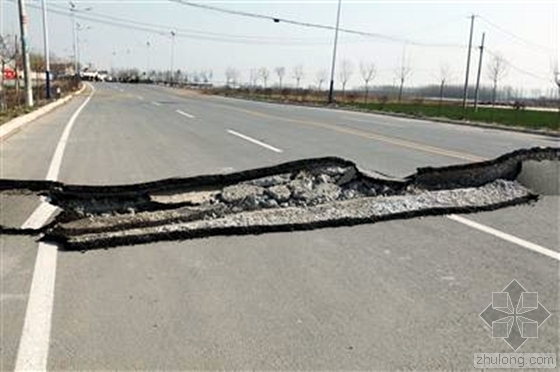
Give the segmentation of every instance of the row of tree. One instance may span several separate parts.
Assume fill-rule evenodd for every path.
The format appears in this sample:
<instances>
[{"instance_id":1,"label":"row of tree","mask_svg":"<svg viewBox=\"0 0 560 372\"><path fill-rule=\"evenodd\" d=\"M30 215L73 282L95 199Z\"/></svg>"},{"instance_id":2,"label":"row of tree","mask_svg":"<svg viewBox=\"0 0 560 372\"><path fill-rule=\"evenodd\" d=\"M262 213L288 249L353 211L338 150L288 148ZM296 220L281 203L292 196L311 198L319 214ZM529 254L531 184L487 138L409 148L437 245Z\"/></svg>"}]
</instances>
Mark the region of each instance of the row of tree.
<instances>
[{"instance_id":1,"label":"row of tree","mask_svg":"<svg viewBox=\"0 0 560 372\"><path fill-rule=\"evenodd\" d=\"M507 72L507 63L504 58L499 55L495 55L488 64L487 69L487 76L491 79L493 86L492 102L495 102L498 84ZM370 88L377 74L377 69L375 63L362 61L359 65L358 71L363 83L363 88L365 92L365 100L367 101ZM355 72L354 65L350 60L344 59L339 63L337 76L343 96L346 92L347 83ZM249 85L252 87L262 86L266 89L269 85L269 81L271 72L267 67L262 67L258 69L254 68L249 71ZM398 100L401 101L404 87L406 82L412 74L412 68L404 62L401 66L394 70L395 76L399 84L398 93ZM239 86L240 74L238 70L229 66L225 72L227 86ZM443 65L440 70L439 88L440 86L439 96L443 97L445 86L450 78L450 69L448 65ZM303 65L295 65L291 71L291 77L294 79L295 87L299 90L301 81L304 76ZM273 69L277 78L277 82L276 86L281 89L286 75L286 68L282 66ZM323 84L327 79L327 70L321 70L316 73L315 80L317 89L321 91Z\"/></svg>"}]
</instances>

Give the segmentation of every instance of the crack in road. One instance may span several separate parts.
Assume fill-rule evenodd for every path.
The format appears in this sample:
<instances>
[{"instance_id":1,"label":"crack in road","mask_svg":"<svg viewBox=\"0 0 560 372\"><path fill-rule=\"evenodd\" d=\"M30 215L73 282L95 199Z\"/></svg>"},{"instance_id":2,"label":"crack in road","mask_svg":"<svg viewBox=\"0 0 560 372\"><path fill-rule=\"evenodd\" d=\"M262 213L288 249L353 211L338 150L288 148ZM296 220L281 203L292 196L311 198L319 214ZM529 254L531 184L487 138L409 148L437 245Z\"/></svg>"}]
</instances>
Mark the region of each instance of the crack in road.
<instances>
[{"instance_id":1,"label":"crack in road","mask_svg":"<svg viewBox=\"0 0 560 372\"><path fill-rule=\"evenodd\" d=\"M42 197L60 210L50 222L37 229L2 226L0 232L7 234L40 234L40 240L58 243L62 250L83 250L168 240L177 240L222 235L256 234L278 231L306 230L326 227L347 226L393 219L421 216L484 211L536 200L539 196L534 192L531 177L523 177L523 184L517 180L525 163L553 161L556 165L560 157L560 148L533 148L518 150L489 161L435 168L431 167L421 168L414 174L402 179L391 178L379 173L361 170L351 161L334 157L298 160L270 167L254 169L241 172L182 178L174 178L139 184L112 186L71 185L49 181L0 180L0 202L11 197Z\"/></svg>"}]
</instances>

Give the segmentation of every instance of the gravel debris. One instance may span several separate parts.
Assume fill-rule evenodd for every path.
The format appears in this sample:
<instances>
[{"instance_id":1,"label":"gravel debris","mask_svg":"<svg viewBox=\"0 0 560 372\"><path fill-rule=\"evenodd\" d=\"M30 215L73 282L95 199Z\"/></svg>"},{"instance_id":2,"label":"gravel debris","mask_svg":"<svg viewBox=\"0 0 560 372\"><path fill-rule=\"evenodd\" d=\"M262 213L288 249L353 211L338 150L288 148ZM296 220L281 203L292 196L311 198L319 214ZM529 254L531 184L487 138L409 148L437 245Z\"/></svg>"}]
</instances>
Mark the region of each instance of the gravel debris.
<instances>
[{"instance_id":1,"label":"gravel debris","mask_svg":"<svg viewBox=\"0 0 560 372\"><path fill-rule=\"evenodd\" d=\"M214 235L233 234L245 234L370 223L387 219L488 210L535 200L538 196L516 180L525 161L560 161L560 148L535 148L515 151L489 161L436 168L421 168L414 174L401 180L375 176L361 171L349 161L337 158L304 159L275 166L225 175L215 175L170 179L133 185L109 186L68 185L52 181L0 180L0 205L21 196L37 197L41 195L59 208L60 212L51 223L36 231L69 249L85 249L170 239L184 239ZM18 229L0 226L0 233Z\"/></svg>"}]
</instances>

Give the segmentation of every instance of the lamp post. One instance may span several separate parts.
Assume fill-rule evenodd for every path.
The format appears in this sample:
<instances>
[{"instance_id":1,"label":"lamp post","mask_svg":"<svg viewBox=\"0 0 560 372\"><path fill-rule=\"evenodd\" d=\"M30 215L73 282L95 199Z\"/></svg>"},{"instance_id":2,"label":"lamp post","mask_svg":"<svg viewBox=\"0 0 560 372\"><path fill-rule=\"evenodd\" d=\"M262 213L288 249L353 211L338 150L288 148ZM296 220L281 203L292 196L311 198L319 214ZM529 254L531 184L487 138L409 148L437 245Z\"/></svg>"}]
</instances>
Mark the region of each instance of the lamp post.
<instances>
[{"instance_id":1,"label":"lamp post","mask_svg":"<svg viewBox=\"0 0 560 372\"><path fill-rule=\"evenodd\" d=\"M79 35L80 31L90 30L93 27L89 26L84 26L79 23L76 23L76 54L77 52L76 60L76 64L78 70L79 68L80 62L80 40ZM79 74L79 70L78 71L78 75Z\"/></svg>"},{"instance_id":2,"label":"lamp post","mask_svg":"<svg viewBox=\"0 0 560 372\"><path fill-rule=\"evenodd\" d=\"M89 11L93 8L89 7L82 9L78 9L77 5L73 1L69 1L71 15L72 23L73 45L74 59L74 63L75 73L79 74L79 56L78 36L77 23L75 17L75 13L85 11Z\"/></svg>"},{"instance_id":3,"label":"lamp post","mask_svg":"<svg viewBox=\"0 0 560 372\"><path fill-rule=\"evenodd\" d=\"M147 54L146 61L146 76L148 76L150 68L150 50L151 44L148 40L146 43Z\"/></svg>"},{"instance_id":4,"label":"lamp post","mask_svg":"<svg viewBox=\"0 0 560 372\"><path fill-rule=\"evenodd\" d=\"M328 103L332 103L334 99L333 94L334 96L334 79L335 69L336 57L338 37L339 26L340 16L341 4L341 0L339 0L338 3L337 16L335 32L333 50L331 70L331 74L330 85L329 90Z\"/></svg>"},{"instance_id":5,"label":"lamp post","mask_svg":"<svg viewBox=\"0 0 560 372\"><path fill-rule=\"evenodd\" d=\"M175 31L172 31L170 32L171 36L171 52L170 71L170 75L169 82L170 80L170 85L172 85L173 81L174 57L175 41L176 32Z\"/></svg>"},{"instance_id":6,"label":"lamp post","mask_svg":"<svg viewBox=\"0 0 560 372\"><path fill-rule=\"evenodd\" d=\"M48 33L47 14L46 1L42 0L42 7L43 29L44 44L45 62L45 79L46 99L51 99L50 78L50 63L49 50Z\"/></svg>"}]
</instances>

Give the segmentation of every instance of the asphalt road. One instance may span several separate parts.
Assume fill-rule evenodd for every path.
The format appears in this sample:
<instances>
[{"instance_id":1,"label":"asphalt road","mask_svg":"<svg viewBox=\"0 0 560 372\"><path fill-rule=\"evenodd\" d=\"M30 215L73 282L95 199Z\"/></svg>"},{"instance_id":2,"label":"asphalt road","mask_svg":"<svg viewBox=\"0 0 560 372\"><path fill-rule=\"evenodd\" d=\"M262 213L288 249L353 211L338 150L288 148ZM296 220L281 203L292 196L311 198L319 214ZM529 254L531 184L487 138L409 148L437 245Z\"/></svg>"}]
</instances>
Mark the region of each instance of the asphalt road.
<instances>
[{"instance_id":1,"label":"asphalt road","mask_svg":"<svg viewBox=\"0 0 560 372\"><path fill-rule=\"evenodd\" d=\"M559 353L559 261L488 233L442 216L323 230L157 243L86 252L57 252L54 262L40 268L42 274L55 278L52 306L39 306L39 315L26 310L34 295L32 284L38 249L37 242L26 236L0 236L1 251L0 290L1 320L0 371L28 365L22 357L26 353L41 355L38 364L51 370L182 370L203 369L312 370L472 369L474 352L503 353L512 351L502 339L492 339L491 329L477 316L492 302L492 292L500 292L514 277L529 291L538 292L539 300L552 314L535 339L530 339L519 352ZM518 148L537 146L559 146L556 139L534 135L342 111L271 104L205 96L160 87L99 83L66 105L31 123L18 133L1 141L1 178L45 179L66 124L88 96L93 95L76 119L66 143L58 175L59 181L84 184L119 184L247 169L308 157L332 155L351 159L362 167L398 177L413 173L417 167L445 165L487 159ZM544 196L537 203L463 217L557 252L559 248L559 196ZM1 219L21 226L39 205L40 200L9 205L1 213ZM28 319L47 319L45 331L29 343L21 342Z\"/></svg>"}]
</instances>

